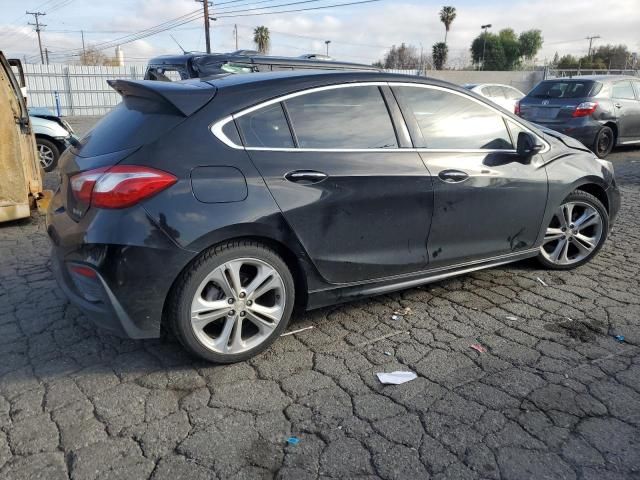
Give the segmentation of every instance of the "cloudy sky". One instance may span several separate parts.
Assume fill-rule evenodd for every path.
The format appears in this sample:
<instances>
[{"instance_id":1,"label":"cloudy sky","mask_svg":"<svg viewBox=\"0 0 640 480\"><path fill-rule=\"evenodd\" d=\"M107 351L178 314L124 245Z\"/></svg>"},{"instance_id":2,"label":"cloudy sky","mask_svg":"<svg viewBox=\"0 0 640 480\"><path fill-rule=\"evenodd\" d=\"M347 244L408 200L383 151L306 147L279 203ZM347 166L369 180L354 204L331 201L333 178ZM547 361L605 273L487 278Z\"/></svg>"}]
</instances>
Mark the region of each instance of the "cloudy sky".
<instances>
[{"instance_id":1,"label":"cloudy sky","mask_svg":"<svg viewBox=\"0 0 640 480\"><path fill-rule=\"evenodd\" d=\"M324 51L324 40L331 40L330 54L339 59L369 63L382 57L389 46L405 42L430 52L432 44L443 39L445 29L439 21L438 12L444 3L440 0L386 0L336 8L269 15L254 15L265 12L346 3L353 0L222 0L214 2L213 15L220 18L212 23L213 51L231 51L235 49L233 30L237 24L240 48L252 48L252 29L259 24L270 28L272 40L271 54L297 56L303 53ZM458 15L449 34L450 60L455 66L469 60L469 45L484 23L492 23L494 32L507 26L519 31L535 28L542 30L545 45L537 57L541 63L558 53L586 54L588 46L587 35L601 35L597 43L627 44L631 51L640 51L640 0L486 0L482 1L445 0L457 8ZM26 56L29 61L39 61L36 34L26 22L32 22L34 17L25 15L25 10L47 12L40 20L47 25L42 32L43 46L49 49L52 61L67 61L82 47L80 30L84 31L86 45L110 41L196 11L200 5L193 0L0 0L0 49L10 56ZM177 52L177 48L170 34L187 50L203 50L205 45L201 18L168 31L123 45L126 62L143 62L153 55ZM110 48L104 52L112 56L114 50Z\"/></svg>"}]
</instances>

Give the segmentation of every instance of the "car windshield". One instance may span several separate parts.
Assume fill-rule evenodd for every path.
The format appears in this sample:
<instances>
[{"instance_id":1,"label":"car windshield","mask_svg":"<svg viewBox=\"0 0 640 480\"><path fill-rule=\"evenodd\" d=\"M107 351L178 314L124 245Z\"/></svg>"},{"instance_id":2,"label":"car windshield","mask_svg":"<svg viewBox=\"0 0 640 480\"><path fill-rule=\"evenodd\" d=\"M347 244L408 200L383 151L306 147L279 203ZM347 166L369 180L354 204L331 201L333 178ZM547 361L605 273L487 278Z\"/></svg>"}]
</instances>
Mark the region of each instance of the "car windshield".
<instances>
[{"instance_id":1,"label":"car windshield","mask_svg":"<svg viewBox=\"0 0 640 480\"><path fill-rule=\"evenodd\" d=\"M546 81L542 82L536 86L529 96L536 98L573 98L588 97L593 87L596 82L589 80L582 81L572 80L570 81L562 80L556 81Z\"/></svg>"}]
</instances>

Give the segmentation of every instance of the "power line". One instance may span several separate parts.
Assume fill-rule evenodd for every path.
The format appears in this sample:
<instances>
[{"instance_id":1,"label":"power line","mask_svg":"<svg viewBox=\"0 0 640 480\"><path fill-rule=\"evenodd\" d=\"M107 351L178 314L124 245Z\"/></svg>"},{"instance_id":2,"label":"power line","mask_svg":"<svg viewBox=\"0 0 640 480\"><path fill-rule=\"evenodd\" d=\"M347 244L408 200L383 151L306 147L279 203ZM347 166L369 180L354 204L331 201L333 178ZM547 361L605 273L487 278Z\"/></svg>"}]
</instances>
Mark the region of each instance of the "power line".
<instances>
[{"instance_id":1,"label":"power line","mask_svg":"<svg viewBox=\"0 0 640 480\"><path fill-rule=\"evenodd\" d=\"M371 3L382 1L383 0L360 0L362 1L357 1L339 4L335 4L323 6L298 9L294 9L281 11L269 12L242 14L225 15L217 16L218 19L223 18L233 18L240 17L257 16L299 12L317 10L332 8L355 5Z\"/></svg>"}]
</instances>

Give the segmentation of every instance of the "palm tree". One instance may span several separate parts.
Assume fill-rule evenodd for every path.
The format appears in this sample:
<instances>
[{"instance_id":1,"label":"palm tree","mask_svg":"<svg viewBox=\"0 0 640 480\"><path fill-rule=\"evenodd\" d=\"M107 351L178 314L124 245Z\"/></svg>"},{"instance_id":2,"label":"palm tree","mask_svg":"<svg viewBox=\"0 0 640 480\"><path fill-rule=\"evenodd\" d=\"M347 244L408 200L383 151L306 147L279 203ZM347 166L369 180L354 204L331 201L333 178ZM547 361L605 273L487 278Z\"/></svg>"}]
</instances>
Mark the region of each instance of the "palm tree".
<instances>
[{"instance_id":1,"label":"palm tree","mask_svg":"<svg viewBox=\"0 0 640 480\"><path fill-rule=\"evenodd\" d=\"M269 29L264 26L259 26L254 29L254 36L253 40L257 47L259 52L263 54L267 54L269 50L270 46L270 36Z\"/></svg>"},{"instance_id":2,"label":"palm tree","mask_svg":"<svg viewBox=\"0 0 640 480\"><path fill-rule=\"evenodd\" d=\"M444 42L446 44L447 40L447 36L451 25L456 17L456 8L452 6L443 6L439 14L441 22L445 25L445 30L446 28Z\"/></svg>"}]
</instances>

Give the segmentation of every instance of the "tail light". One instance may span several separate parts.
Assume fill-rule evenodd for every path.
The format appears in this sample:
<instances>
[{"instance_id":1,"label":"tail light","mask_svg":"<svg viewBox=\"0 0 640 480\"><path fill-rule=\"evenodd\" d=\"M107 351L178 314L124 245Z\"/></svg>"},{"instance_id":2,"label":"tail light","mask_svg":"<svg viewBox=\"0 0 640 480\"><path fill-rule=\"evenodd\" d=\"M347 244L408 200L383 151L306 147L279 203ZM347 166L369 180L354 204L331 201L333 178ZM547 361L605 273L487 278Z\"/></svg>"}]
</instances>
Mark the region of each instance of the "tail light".
<instances>
[{"instance_id":1,"label":"tail light","mask_svg":"<svg viewBox=\"0 0 640 480\"><path fill-rule=\"evenodd\" d=\"M582 117L589 116L594 113L599 103L593 102L583 102L578 105L575 109L572 115L574 117Z\"/></svg>"},{"instance_id":2,"label":"tail light","mask_svg":"<svg viewBox=\"0 0 640 480\"><path fill-rule=\"evenodd\" d=\"M130 165L116 166L85 171L74 176L70 180L70 184L73 194L78 201L100 208L116 209L129 207L169 187L177 181L176 177L166 172L146 167Z\"/></svg>"},{"instance_id":3,"label":"tail light","mask_svg":"<svg viewBox=\"0 0 640 480\"><path fill-rule=\"evenodd\" d=\"M514 107L514 114L520 116L521 114L521 112L520 101L516 101Z\"/></svg>"}]
</instances>

